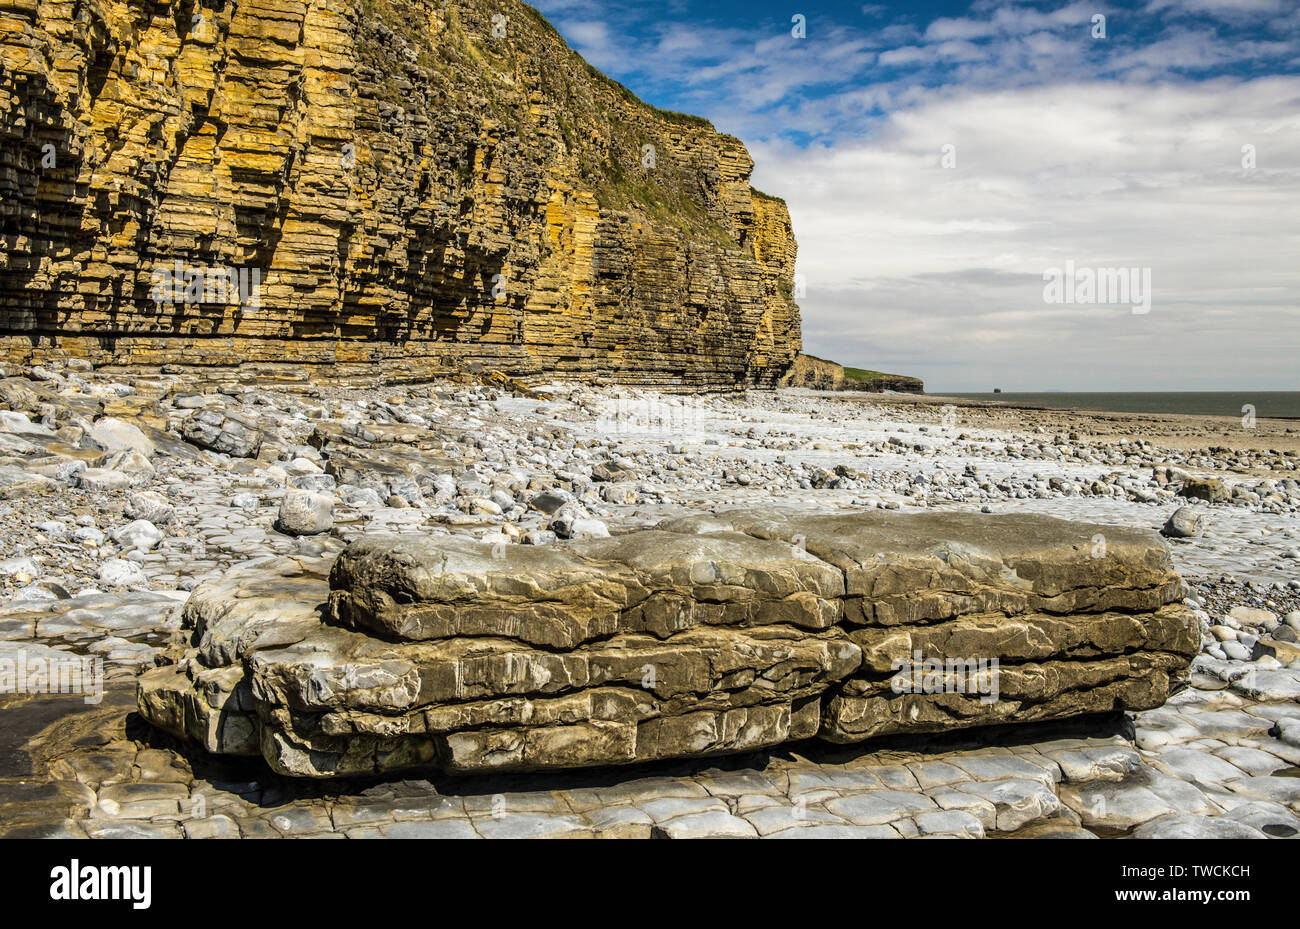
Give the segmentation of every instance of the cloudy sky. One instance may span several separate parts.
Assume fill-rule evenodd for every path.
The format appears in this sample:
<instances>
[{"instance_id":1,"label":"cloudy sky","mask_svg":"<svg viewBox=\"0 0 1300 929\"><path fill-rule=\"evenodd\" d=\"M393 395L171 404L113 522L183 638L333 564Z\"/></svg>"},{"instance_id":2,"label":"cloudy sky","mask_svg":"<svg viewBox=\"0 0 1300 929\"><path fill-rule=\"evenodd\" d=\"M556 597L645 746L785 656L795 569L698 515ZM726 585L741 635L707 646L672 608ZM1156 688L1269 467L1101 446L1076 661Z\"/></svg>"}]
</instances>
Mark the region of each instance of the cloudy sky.
<instances>
[{"instance_id":1,"label":"cloudy sky","mask_svg":"<svg viewBox=\"0 0 1300 929\"><path fill-rule=\"evenodd\" d=\"M929 390L1053 390L1300 389L1300 0L1129 0L1123 3L996 0L856 3L753 0L532 0L571 44L591 62L657 106L700 114L746 142L756 160L754 186L787 198L799 243L805 350L849 364L923 377ZM1104 269L1150 269L1150 312L1120 302L1048 302L1044 275L1069 263L1079 277Z\"/></svg>"}]
</instances>

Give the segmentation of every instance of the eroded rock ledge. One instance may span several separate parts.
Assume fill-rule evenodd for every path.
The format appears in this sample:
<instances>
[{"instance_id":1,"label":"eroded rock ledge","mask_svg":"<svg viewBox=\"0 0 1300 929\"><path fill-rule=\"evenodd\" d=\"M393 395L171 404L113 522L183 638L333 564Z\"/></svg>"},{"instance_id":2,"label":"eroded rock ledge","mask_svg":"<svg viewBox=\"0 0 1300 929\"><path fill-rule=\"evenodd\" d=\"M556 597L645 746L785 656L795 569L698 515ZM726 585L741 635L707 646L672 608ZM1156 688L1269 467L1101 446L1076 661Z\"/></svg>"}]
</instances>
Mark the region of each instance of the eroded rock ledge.
<instances>
[{"instance_id":1,"label":"eroded rock ledge","mask_svg":"<svg viewBox=\"0 0 1300 929\"><path fill-rule=\"evenodd\" d=\"M1180 604L1184 588L1160 539L1150 533L1023 515L857 513L812 515L766 510L678 519L630 535L540 547L491 545L449 536L362 538L333 561L291 557L255 560L197 588L184 609L193 644L176 662L141 677L138 706L149 722L215 753L261 755L281 773L312 777L359 775L418 768L464 773L609 765L745 751L813 737L845 743L896 732L922 732L1160 706L1200 645L1194 615ZM893 684L901 662L918 656L945 662L939 678L919 679L926 693L902 692ZM976 693L961 669L997 659Z\"/></svg>"}]
</instances>

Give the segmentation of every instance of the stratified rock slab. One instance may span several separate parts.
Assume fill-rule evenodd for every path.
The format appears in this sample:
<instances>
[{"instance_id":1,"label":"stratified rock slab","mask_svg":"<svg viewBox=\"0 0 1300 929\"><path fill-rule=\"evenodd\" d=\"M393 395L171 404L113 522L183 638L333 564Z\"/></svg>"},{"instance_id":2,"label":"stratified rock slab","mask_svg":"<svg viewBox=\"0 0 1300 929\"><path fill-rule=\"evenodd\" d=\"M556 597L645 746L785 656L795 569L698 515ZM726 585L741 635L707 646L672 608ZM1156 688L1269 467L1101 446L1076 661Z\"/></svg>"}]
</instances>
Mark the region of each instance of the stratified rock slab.
<instances>
[{"instance_id":1,"label":"stratified rock slab","mask_svg":"<svg viewBox=\"0 0 1300 929\"><path fill-rule=\"evenodd\" d=\"M474 540L373 538L358 540L339 557L331 576L330 613L338 624L402 640L436 640L462 636L499 636L538 646L567 649L620 633L641 632L663 639L696 625L749 626L784 624L826 630L839 620L845 580L842 571L783 541L767 541L736 533L691 534L650 530L618 537L575 542L561 546L487 546Z\"/></svg>"},{"instance_id":2,"label":"stratified rock slab","mask_svg":"<svg viewBox=\"0 0 1300 929\"><path fill-rule=\"evenodd\" d=\"M334 561L282 558L252 561L196 589L184 612L193 646L175 663L141 678L140 710L152 723L217 753L261 754L281 773L314 777L358 775L425 767L461 773L596 766L746 751L812 737L847 743L887 733L931 731L1159 706L1200 645L1194 616L1179 603L1184 588L1158 535L1038 517L869 512L814 516L767 510L682 519L623 536L538 547L494 545L448 536L362 538Z\"/></svg>"},{"instance_id":3,"label":"stratified rock slab","mask_svg":"<svg viewBox=\"0 0 1300 929\"><path fill-rule=\"evenodd\" d=\"M844 571L843 629L864 652L861 668L826 697L819 737L841 743L903 731L934 731L993 723L1029 721L1159 705L1169 692L1172 673L1185 670L1199 645L1199 632L1180 601L1184 590L1165 549L1152 533L1024 515L990 516L963 513L810 515L738 511L671 521L661 528L675 531L740 532L762 540L785 540ZM923 665L915 681L925 687L928 674L941 674L943 693L895 693L891 685L900 662L916 659L942 659L941 670ZM996 680L982 681L977 693L963 692L957 672L989 665L998 659Z\"/></svg>"}]
</instances>

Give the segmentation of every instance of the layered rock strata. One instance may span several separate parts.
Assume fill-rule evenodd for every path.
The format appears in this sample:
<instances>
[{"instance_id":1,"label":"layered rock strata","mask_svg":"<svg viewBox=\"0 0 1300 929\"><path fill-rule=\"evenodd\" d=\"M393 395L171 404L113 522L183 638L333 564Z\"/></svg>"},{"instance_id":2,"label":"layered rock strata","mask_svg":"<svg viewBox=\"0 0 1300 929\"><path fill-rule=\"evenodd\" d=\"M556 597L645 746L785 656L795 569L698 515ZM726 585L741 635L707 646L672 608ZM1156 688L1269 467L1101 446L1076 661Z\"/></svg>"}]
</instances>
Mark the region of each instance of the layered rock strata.
<instances>
[{"instance_id":1,"label":"layered rock strata","mask_svg":"<svg viewBox=\"0 0 1300 929\"><path fill-rule=\"evenodd\" d=\"M652 108L587 65L533 9L515 0L268 0L210 5L178 0L142 5L122 0L2 0L0 12L0 361L32 362L77 355L102 366L254 369L280 376L420 380L481 364L520 377L588 376L680 389L774 383L799 348L799 315L791 295L795 245L785 204L750 187L751 159L740 140L717 133L707 120Z\"/></svg>"},{"instance_id":2,"label":"layered rock strata","mask_svg":"<svg viewBox=\"0 0 1300 929\"><path fill-rule=\"evenodd\" d=\"M842 364L802 353L795 357L778 382L778 386L804 388L829 391L854 391L912 393L924 394L924 382L913 377L854 368L845 368Z\"/></svg>"},{"instance_id":3,"label":"layered rock strata","mask_svg":"<svg viewBox=\"0 0 1300 929\"><path fill-rule=\"evenodd\" d=\"M736 511L675 521L624 536L535 547L483 543L447 536L361 538L333 561L288 557L251 562L197 588L184 609L192 644L176 662L141 677L138 706L151 723L216 753L263 755L277 772L310 777L362 775L423 768L455 773L599 766L746 751L814 737L849 743L888 733L925 732L1159 706L1199 648L1199 633L1163 544L1155 534L1037 517L867 512L837 515Z\"/></svg>"}]
</instances>

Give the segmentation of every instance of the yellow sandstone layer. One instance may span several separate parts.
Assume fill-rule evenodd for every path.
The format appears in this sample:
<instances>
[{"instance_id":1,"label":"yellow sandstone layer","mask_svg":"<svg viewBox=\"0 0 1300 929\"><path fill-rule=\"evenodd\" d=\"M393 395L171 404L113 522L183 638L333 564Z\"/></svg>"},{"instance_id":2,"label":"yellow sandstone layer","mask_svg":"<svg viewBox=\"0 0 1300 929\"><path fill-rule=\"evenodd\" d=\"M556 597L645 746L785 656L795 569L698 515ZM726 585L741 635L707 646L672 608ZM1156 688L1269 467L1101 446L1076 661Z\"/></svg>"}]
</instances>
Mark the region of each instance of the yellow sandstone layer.
<instances>
[{"instance_id":1,"label":"yellow sandstone layer","mask_svg":"<svg viewBox=\"0 0 1300 929\"><path fill-rule=\"evenodd\" d=\"M656 110L586 65L533 9L512 0L242 0L238 3L0 0L0 362L29 363L69 354L109 366L301 366L310 375L419 379L480 364L522 378L599 376L626 383L688 388L774 383L800 349L799 314L790 292L796 248L785 205L750 188L751 159L742 144L696 117ZM204 274L194 291L159 289L160 271ZM220 273L232 286L208 286Z\"/></svg>"}]
</instances>

